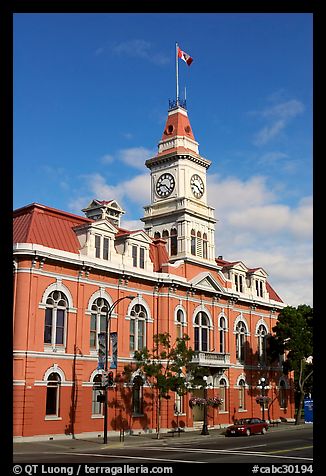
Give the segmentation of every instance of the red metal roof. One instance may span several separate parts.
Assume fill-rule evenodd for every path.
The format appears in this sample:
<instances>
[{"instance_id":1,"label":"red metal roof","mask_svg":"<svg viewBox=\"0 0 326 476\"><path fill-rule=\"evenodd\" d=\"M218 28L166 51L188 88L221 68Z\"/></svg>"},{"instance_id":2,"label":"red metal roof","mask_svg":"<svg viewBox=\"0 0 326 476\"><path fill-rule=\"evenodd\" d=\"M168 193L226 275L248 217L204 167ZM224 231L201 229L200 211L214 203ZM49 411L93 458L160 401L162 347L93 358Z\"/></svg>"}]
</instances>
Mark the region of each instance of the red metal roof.
<instances>
[{"instance_id":1,"label":"red metal roof","mask_svg":"<svg viewBox=\"0 0 326 476\"><path fill-rule=\"evenodd\" d=\"M14 243L33 243L78 254L80 246L76 235L73 230L73 227L92 222L93 220L35 203L14 211L13 236Z\"/></svg>"},{"instance_id":2,"label":"red metal roof","mask_svg":"<svg viewBox=\"0 0 326 476\"><path fill-rule=\"evenodd\" d=\"M83 217L35 203L33 203L14 211L13 234L13 239L14 243L33 243L42 245L48 247L78 254L80 246L76 235L74 231L75 227L95 222L94 220ZM169 262L169 257L166 248L166 242L162 239L154 239L150 246L150 258L154 266L154 271L161 271L163 264ZM266 282L266 287L271 299L276 301L283 302L268 282ZM117 236L127 236L140 230L127 231L126 229L118 228ZM216 263L224 268L236 263L216 258ZM249 271L252 271L259 268L253 268Z\"/></svg>"},{"instance_id":3,"label":"red metal roof","mask_svg":"<svg viewBox=\"0 0 326 476\"><path fill-rule=\"evenodd\" d=\"M193 140L195 140L186 111L183 112L179 109L175 109L177 110L171 112L168 116L162 137L162 141L173 137L180 136L185 136Z\"/></svg>"},{"instance_id":4,"label":"red metal roof","mask_svg":"<svg viewBox=\"0 0 326 476\"><path fill-rule=\"evenodd\" d=\"M283 300L278 295L269 283L266 280L266 288L270 298L271 299L275 301L283 302ZM227 260L217 258L215 260L218 265L224 267L222 268L227 268L234 265L235 264L241 262L239 261L233 262L225 261ZM258 267L256 268L252 268L248 269L248 272L251 273L257 270L263 268Z\"/></svg>"}]
</instances>

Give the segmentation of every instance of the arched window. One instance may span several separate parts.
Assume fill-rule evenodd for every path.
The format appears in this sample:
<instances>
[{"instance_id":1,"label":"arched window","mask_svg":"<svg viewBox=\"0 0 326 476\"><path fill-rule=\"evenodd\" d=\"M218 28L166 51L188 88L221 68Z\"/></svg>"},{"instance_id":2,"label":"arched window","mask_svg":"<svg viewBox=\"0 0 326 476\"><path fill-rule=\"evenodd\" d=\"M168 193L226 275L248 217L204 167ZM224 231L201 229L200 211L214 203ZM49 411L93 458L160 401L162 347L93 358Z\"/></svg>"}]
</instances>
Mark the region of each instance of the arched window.
<instances>
[{"instance_id":1,"label":"arched window","mask_svg":"<svg viewBox=\"0 0 326 476\"><path fill-rule=\"evenodd\" d=\"M47 380L46 406L46 416L54 416L59 417L60 392L60 387L61 379L58 373L52 372L49 376Z\"/></svg>"},{"instance_id":2,"label":"arched window","mask_svg":"<svg viewBox=\"0 0 326 476\"><path fill-rule=\"evenodd\" d=\"M220 411L223 412L227 411L227 383L225 379L223 378L221 378L219 382L219 396L222 400L222 404L219 408Z\"/></svg>"},{"instance_id":3,"label":"arched window","mask_svg":"<svg viewBox=\"0 0 326 476\"><path fill-rule=\"evenodd\" d=\"M163 230L162 235L162 237L165 241L166 239L166 247L168 254L169 252L169 232L167 230Z\"/></svg>"},{"instance_id":4,"label":"arched window","mask_svg":"<svg viewBox=\"0 0 326 476\"><path fill-rule=\"evenodd\" d=\"M208 351L209 347L209 319L206 313L201 311L195 316L194 327L194 351Z\"/></svg>"},{"instance_id":5,"label":"arched window","mask_svg":"<svg viewBox=\"0 0 326 476\"><path fill-rule=\"evenodd\" d=\"M135 304L132 309L130 313L130 351L141 350L145 345L145 325L147 317L147 313L145 307L140 304Z\"/></svg>"},{"instance_id":6,"label":"arched window","mask_svg":"<svg viewBox=\"0 0 326 476\"><path fill-rule=\"evenodd\" d=\"M284 379L280 381L279 390L279 396L280 408L287 408L286 388L286 387Z\"/></svg>"},{"instance_id":7,"label":"arched window","mask_svg":"<svg viewBox=\"0 0 326 476\"><path fill-rule=\"evenodd\" d=\"M203 235L203 258L208 258L208 242L207 235L205 232Z\"/></svg>"},{"instance_id":8,"label":"arched window","mask_svg":"<svg viewBox=\"0 0 326 476\"><path fill-rule=\"evenodd\" d=\"M200 230L199 232L198 230L197 235L196 252L197 256L202 256L202 236Z\"/></svg>"},{"instance_id":9,"label":"arched window","mask_svg":"<svg viewBox=\"0 0 326 476\"><path fill-rule=\"evenodd\" d=\"M143 413L143 380L141 376L137 375L133 380L132 393L132 411L133 415L142 415Z\"/></svg>"},{"instance_id":10,"label":"arched window","mask_svg":"<svg viewBox=\"0 0 326 476\"><path fill-rule=\"evenodd\" d=\"M182 330L184 322L184 312L180 309L177 310L176 321L176 337L178 338L182 338L183 333Z\"/></svg>"},{"instance_id":11,"label":"arched window","mask_svg":"<svg viewBox=\"0 0 326 476\"><path fill-rule=\"evenodd\" d=\"M245 383L244 379L240 379L239 384L238 382L239 388L239 409L241 410L245 410L246 408L245 389Z\"/></svg>"},{"instance_id":12,"label":"arched window","mask_svg":"<svg viewBox=\"0 0 326 476\"><path fill-rule=\"evenodd\" d=\"M267 331L266 327L262 324L258 326L257 334L258 340L257 345L258 357L259 361L262 365L266 363L266 345Z\"/></svg>"},{"instance_id":13,"label":"arched window","mask_svg":"<svg viewBox=\"0 0 326 476\"><path fill-rule=\"evenodd\" d=\"M102 393L100 389L102 384L102 378L100 374L96 374L93 380L92 397L92 415L102 415L103 413L103 403L99 402L98 400L98 396L102 395Z\"/></svg>"},{"instance_id":14,"label":"arched window","mask_svg":"<svg viewBox=\"0 0 326 476\"><path fill-rule=\"evenodd\" d=\"M239 362L243 362L245 359L245 345L246 339L245 337L246 333L246 329L245 325L243 321L239 321L236 327L236 357Z\"/></svg>"},{"instance_id":15,"label":"arched window","mask_svg":"<svg viewBox=\"0 0 326 476\"><path fill-rule=\"evenodd\" d=\"M194 229L192 229L191 232L191 254L195 256L196 254L196 233Z\"/></svg>"},{"instance_id":16,"label":"arched window","mask_svg":"<svg viewBox=\"0 0 326 476\"><path fill-rule=\"evenodd\" d=\"M160 239L161 237L161 236L160 232L155 232L154 235L155 240L156 239Z\"/></svg>"},{"instance_id":17,"label":"arched window","mask_svg":"<svg viewBox=\"0 0 326 476\"><path fill-rule=\"evenodd\" d=\"M170 240L171 248L171 256L177 255L177 230L174 228L172 228L171 231L171 236Z\"/></svg>"},{"instance_id":18,"label":"arched window","mask_svg":"<svg viewBox=\"0 0 326 476\"><path fill-rule=\"evenodd\" d=\"M46 301L45 317L44 338L44 343L48 344L57 345L65 345L65 333L66 319L68 303L67 297L60 291L55 291L51 292Z\"/></svg>"},{"instance_id":19,"label":"arched window","mask_svg":"<svg viewBox=\"0 0 326 476\"><path fill-rule=\"evenodd\" d=\"M219 335L220 339L219 340L219 352L221 353L225 353L226 351L226 321L225 317L221 316L219 320Z\"/></svg>"},{"instance_id":20,"label":"arched window","mask_svg":"<svg viewBox=\"0 0 326 476\"><path fill-rule=\"evenodd\" d=\"M93 302L91 309L90 332L90 348L94 350L98 349L98 333L106 331L106 315L108 311L109 306L108 301L100 297Z\"/></svg>"}]
</instances>

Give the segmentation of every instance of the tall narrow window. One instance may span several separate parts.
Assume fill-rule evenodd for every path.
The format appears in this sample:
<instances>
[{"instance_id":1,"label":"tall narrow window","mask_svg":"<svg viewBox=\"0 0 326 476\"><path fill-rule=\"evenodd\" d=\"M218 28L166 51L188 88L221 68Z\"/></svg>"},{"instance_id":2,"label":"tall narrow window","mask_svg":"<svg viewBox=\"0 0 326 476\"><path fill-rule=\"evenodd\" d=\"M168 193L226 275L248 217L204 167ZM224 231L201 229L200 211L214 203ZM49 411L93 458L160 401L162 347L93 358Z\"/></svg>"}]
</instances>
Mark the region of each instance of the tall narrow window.
<instances>
[{"instance_id":1,"label":"tall narrow window","mask_svg":"<svg viewBox=\"0 0 326 476\"><path fill-rule=\"evenodd\" d=\"M256 283L256 292L257 296L262 297L263 297L263 282L259 280L256 280L255 285Z\"/></svg>"},{"instance_id":2,"label":"tall narrow window","mask_svg":"<svg viewBox=\"0 0 326 476\"><path fill-rule=\"evenodd\" d=\"M171 246L171 254L172 256L177 255L177 231L174 227L172 230L171 228L171 236L170 240Z\"/></svg>"},{"instance_id":3,"label":"tall narrow window","mask_svg":"<svg viewBox=\"0 0 326 476\"><path fill-rule=\"evenodd\" d=\"M46 301L45 319L44 334L44 343L48 344L57 345L64 345L65 336L66 316L68 304L68 301L65 295L60 291L53 291L48 297Z\"/></svg>"},{"instance_id":4,"label":"tall narrow window","mask_svg":"<svg viewBox=\"0 0 326 476\"><path fill-rule=\"evenodd\" d=\"M140 253L139 264L140 268L144 269L145 267L145 249L141 247L140 248Z\"/></svg>"},{"instance_id":5,"label":"tall narrow window","mask_svg":"<svg viewBox=\"0 0 326 476\"><path fill-rule=\"evenodd\" d=\"M198 230L197 235L196 252L197 256L202 256L202 238L201 231L200 233Z\"/></svg>"},{"instance_id":6,"label":"tall narrow window","mask_svg":"<svg viewBox=\"0 0 326 476\"><path fill-rule=\"evenodd\" d=\"M135 415L142 415L143 413L143 381L141 377L142 376L137 376L133 379L132 396L132 413Z\"/></svg>"},{"instance_id":7,"label":"tall narrow window","mask_svg":"<svg viewBox=\"0 0 326 476\"><path fill-rule=\"evenodd\" d=\"M98 401L98 395L99 397L102 393L100 389L101 389L102 382L102 378L100 374L98 374L94 377L93 381L92 396L92 415L102 415L103 413L103 403L102 403Z\"/></svg>"},{"instance_id":8,"label":"tall narrow window","mask_svg":"<svg viewBox=\"0 0 326 476\"><path fill-rule=\"evenodd\" d=\"M146 310L144 306L140 304L135 304L130 313L130 351L140 350L144 347L145 343L145 323L147 318L147 314Z\"/></svg>"},{"instance_id":9,"label":"tall narrow window","mask_svg":"<svg viewBox=\"0 0 326 476\"><path fill-rule=\"evenodd\" d=\"M52 372L49 376L47 382L46 405L46 416L59 416L60 391L60 385L61 381L60 377L56 372Z\"/></svg>"},{"instance_id":10,"label":"tall narrow window","mask_svg":"<svg viewBox=\"0 0 326 476\"><path fill-rule=\"evenodd\" d=\"M194 322L194 351L208 351L209 347L209 321L208 317L206 313L201 311L197 315Z\"/></svg>"},{"instance_id":11,"label":"tall narrow window","mask_svg":"<svg viewBox=\"0 0 326 476\"><path fill-rule=\"evenodd\" d=\"M182 331L184 320L184 314L182 310L180 309L178 309L176 317L176 334L177 338L182 338L183 333Z\"/></svg>"},{"instance_id":12,"label":"tall narrow window","mask_svg":"<svg viewBox=\"0 0 326 476\"><path fill-rule=\"evenodd\" d=\"M203 235L203 258L207 259L208 257L208 242L207 235L205 232Z\"/></svg>"},{"instance_id":13,"label":"tall narrow window","mask_svg":"<svg viewBox=\"0 0 326 476\"><path fill-rule=\"evenodd\" d=\"M261 364L265 364L267 355L266 354L266 341L267 331L265 326L261 324L258 329L257 334L258 341L257 343L258 357L259 361Z\"/></svg>"},{"instance_id":14,"label":"tall narrow window","mask_svg":"<svg viewBox=\"0 0 326 476\"><path fill-rule=\"evenodd\" d=\"M239 384L239 409L244 410L246 409L245 390L245 381L242 379L240 379Z\"/></svg>"},{"instance_id":15,"label":"tall narrow window","mask_svg":"<svg viewBox=\"0 0 326 476\"><path fill-rule=\"evenodd\" d=\"M245 359L245 345L246 337L245 339L246 332L246 328L244 322L240 321L239 321L236 327L236 357L239 362L243 362Z\"/></svg>"},{"instance_id":16,"label":"tall narrow window","mask_svg":"<svg viewBox=\"0 0 326 476\"><path fill-rule=\"evenodd\" d=\"M241 275L239 275L239 290L242 294L243 290L243 276Z\"/></svg>"},{"instance_id":17,"label":"tall narrow window","mask_svg":"<svg viewBox=\"0 0 326 476\"><path fill-rule=\"evenodd\" d=\"M100 255L101 241L101 236L99 235L95 235L95 256L96 258L100 258L101 254Z\"/></svg>"},{"instance_id":18,"label":"tall narrow window","mask_svg":"<svg viewBox=\"0 0 326 476\"><path fill-rule=\"evenodd\" d=\"M109 304L105 299L101 298L97 298L93 303L91 307L90 332L90 349L94 350L98 349L98 334L101 332L105 332L106 328L106 315L108 310Z\"/></svg>"},{"instance_id":19,"label":"tall narrow window","mask_svg":"<svg viewBox=\"0 0 326 476\"><path fill-rule=\"evenodd\" d=\"M219 351L220 353L224 353L227 351L225 350L226 346L225 344L226 338L226 319L222 316L219 321L219 335L220 339L219 346Z\"/></svg>"},{"instance_id":20,"label":"tall narrow window","mask_svg":"<svg viewBox=\"0 0 326 476\"><path fill-rule=\"evenodd\" d=\"M137 267L137 246L133 245L132 248L132 258L133 266L136 267Z\"/></svg>"},{"instance_id":21,"label":"tall narrow window","mask_svg":"<svg viewBox=\"0 0 326 476\"><path fill-rule=\"evenodd\" d=\"M104 260L108 260L109 258L109 239L104 237L103 242L103 258Z\"/></svg>"},{"instance_id":22,"label":"tall narrow window","mask_svg":"<svg viewBox=\"0 0 326 476\"><path fill-rule=\"evenodd\" d=\"M166 247L168 254L169 252L169 232L167 230L163 230L162 237L165 241L166 239Z\"/></svg>"},{"instance_id":23,"label":"tall narrow window","mask_svg":"<svg viewBox=\"0 0 326 476\"><path fill-rule=\"evenodd\" d=\"M191 232L191 254L195 256L196 254L196 233L194 229L192 229Z\"/></svg>"},{"instance_id":24,"label":"tall narrow window","mask_svg":"<svg viewBox=\"0 0 326 476\"><path fill-rule=\"evenodd\" d=\"M222 404L219 409L223 412L227 411L227 383L225 379L223 378L221 378L219 384L219 395L222 401Z\"/></svg>"}]
</instances>

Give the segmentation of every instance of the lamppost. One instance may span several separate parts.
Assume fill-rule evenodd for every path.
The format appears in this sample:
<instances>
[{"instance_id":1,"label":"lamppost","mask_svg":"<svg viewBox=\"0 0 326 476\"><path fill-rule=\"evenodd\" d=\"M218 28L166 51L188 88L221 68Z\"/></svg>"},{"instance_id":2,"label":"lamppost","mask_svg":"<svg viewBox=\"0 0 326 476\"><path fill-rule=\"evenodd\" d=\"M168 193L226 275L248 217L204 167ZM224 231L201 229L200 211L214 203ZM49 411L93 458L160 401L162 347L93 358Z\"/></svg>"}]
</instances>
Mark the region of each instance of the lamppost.
<instances>
[{"instance_id":1,"label":"lamppost","mask_svg":"<svg viewBox=\"0 0 326 476\"><path fill-rule=\"evenodd\" d=\"M202 428L201 435L209 435L208 429L207 418L207 376L203 376L203 379L205 383L204 390L204 397L205 401L204 408L204 417L203 426Z\"/></svg>"},{"instance_id":2,"label":"lamppost","mask_svg":"<svg viewBox=\"0 0 326 476\"><path fill-rule=\"evenodd\" d=\"M125 299L133 300L136 297L132 295L128 295L115 300L107 310L106 314L105 331L105 354L104 371L107 376L108 369L108 350L109 332L108 328L111 317L113 310L119 302ZM104 444L107 444L107 435L108 413L108 387L106 384L104 387Z\"/></svg>"},{"instance_id":3,"label":"lamppost","mask_svg":"<svg viewBox=\"0 0 326 476\"><path fill-rule=\"evenodd\" d=\"M262 419L265 420L265 413L264 415L265 409L265 389L269 389L269 386L268 386L265 378L263 377L262 376L257 387L259 389L261 389L262 403L261 402L262 410Z\"/></svg>"}]
</instances>

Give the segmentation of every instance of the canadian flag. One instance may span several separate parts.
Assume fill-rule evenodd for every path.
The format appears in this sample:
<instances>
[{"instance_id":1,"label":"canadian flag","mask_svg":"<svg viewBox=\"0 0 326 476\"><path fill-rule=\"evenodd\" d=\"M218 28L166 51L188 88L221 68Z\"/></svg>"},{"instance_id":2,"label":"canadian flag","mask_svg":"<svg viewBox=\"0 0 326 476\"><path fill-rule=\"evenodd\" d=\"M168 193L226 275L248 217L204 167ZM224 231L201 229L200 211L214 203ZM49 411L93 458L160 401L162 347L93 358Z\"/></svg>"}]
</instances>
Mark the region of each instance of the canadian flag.
<instances>
[{"instance_id":1,"label":"canadian flag","mask_svg":"<svg viewBox=\"0 0 326 476\"><path fill-rule=\"evenodd\" d=\"M193 58L185 52L183 51L178 47L178 57L180 58L187 63L188 66L190 66L193 61Z\"/></svg>"}]
</instances>

